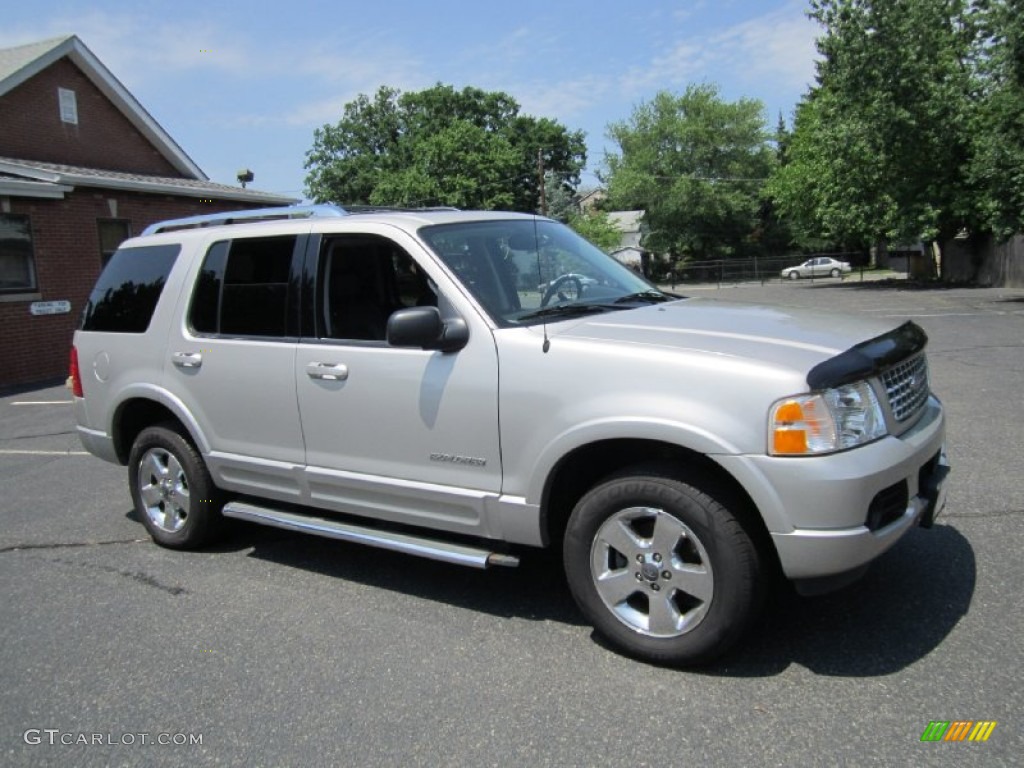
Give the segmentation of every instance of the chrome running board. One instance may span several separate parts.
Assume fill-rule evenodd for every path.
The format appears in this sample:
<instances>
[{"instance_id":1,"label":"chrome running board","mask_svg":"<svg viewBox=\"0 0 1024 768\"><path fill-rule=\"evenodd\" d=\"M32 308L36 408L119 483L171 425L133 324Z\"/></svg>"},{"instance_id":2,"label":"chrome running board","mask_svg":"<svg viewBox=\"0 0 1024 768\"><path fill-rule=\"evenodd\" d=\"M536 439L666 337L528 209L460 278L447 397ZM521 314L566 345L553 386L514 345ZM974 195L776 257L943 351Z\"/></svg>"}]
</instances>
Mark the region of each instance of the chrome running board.
<instances>
[{"instance_id":1,"label":"chrome running board","mask_svg":"<svg viewBox=\"0 0 1024 768\"><path fill-rule=\"evenodd\" d=\"M493 566L514 567L520 565L518 557L460 544L425 538L404 533L382 530L235 501L227 504L222 511L224 516L293 531L377 547L383 549L450 563L483 569Z\"/></svg>"}]
</instances>

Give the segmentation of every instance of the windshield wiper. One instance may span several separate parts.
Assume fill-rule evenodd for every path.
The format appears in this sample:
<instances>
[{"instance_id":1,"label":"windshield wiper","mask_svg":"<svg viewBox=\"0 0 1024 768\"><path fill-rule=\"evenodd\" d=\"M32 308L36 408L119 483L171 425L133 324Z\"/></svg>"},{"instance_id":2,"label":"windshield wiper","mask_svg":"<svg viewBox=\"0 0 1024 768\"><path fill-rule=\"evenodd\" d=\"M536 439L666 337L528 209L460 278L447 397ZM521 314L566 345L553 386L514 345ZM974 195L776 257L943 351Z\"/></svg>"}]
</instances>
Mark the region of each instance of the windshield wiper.
<instances>
[{"instance_id":1,"label":"windshield wiper","mask_svg":"<svg viewBox=\"0 0 1024 768\"><path fill-rule=\"evenodd\" d=\"M671 297L657 290L648 290L625 295L614 300L614 304L619 304L635 302L659 303L671 300Z\"/></svg>"},{"instance_id":2,"label":"windshield wiper","mask_svg":"<svg viewBox=\"0 0 1024 768\"><path fill-rule=\"evenodd\" d=\"M543 317L568 316L607 312L619 308L603 304L566 304L561 305L545 307L521 316L517 320L521 321L534 319Z\"/></svg>"}]
</instances>

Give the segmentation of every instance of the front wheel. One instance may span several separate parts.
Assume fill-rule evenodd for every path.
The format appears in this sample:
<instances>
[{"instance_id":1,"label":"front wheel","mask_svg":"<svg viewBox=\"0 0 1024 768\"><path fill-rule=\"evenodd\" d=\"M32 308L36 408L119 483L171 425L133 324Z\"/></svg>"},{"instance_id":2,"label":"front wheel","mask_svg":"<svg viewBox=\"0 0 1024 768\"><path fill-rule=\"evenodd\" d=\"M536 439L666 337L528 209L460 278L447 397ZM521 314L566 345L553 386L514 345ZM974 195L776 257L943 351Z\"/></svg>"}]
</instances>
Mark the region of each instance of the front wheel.
<instances>
[{"instance_id":1,"label":"front wheel","mask_svg":"<svg viewBox=\"0 0 1024 768\"><path fill-rule=\"evenodd\" d=\"M840 277L841 273L839 269L837 268L833 268L830 273L831 277L836 278Z\"/></svg>"},{"instance_id":2,"label":"front wheel","mask_svg":"<svg viewBox=\"0 0 1024 768\"><path fill-rule=\"evenodd\" d=\"M787 276L789 279L794 281L799 279L800 276L798 272L794 270L794 271L789 272Z\"/></svg>"},{"instance_id":3,"label":"front wheel","mask_svg":"<svg viewBox=\"0 0 1024 768\"><path fill-rule=\"evenodd\" d=\"M762 572L758 550L738 518L714 498L682 480L642 469L598 484L580 500L569 519L563 549L568 584L582 612L601 635L626 654L656 662L679 665L703 663L726 651L740 636L759 611L762 588Z\"/></svg>"},{"instance_id":4,"label":"front wheel","mask_svg":"<svg viewBox=\"0 0 1024 768\"><path fill-rule=\"evenodd\" d=\"M175 549L192 549L208 544L219 536L225 523L220 511L223 499L213 482L202 458L194 446L170 424L145 428L136 438L129 457L129 486L136 511L151 537L160 545Z\"/></svg>"}]
</instances>

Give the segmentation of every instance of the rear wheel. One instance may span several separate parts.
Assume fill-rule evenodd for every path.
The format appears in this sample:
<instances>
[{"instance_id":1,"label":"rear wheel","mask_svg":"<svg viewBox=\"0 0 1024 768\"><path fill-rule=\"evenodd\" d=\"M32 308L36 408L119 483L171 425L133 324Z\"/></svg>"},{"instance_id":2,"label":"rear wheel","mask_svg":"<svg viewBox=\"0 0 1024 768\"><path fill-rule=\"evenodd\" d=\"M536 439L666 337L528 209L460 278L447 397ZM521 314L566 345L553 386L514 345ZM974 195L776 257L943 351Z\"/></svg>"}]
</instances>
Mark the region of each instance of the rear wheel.
<instances>
[{"instance_id":1,"label":"rear wheel","mask_svg":"<svg viewBox=\"0 0 1024 768\"><path fill-rule=\"evenodd\" d=\"M830 273L831 277L836 278L840 277L841 271L837 268L833 268Z\"/></svg>"},{"instance_id":2,"label":"rear wheel","mask_svg":"<svg viewBox=\"0 0 1024 768\"><path fill-rule=\"evenodd\" d=\"M198 548L216 539L222 531L225 522L220 513L223 500L196 448L169 423L144 429L135 440L129 458L129 485L136 511L152 538L163 546L176 549Z\"/></svg>"},{"instance_id":3,"label":"rear wheel","mask_svg":"<svg viewBox=\"0 0 1024 768\"><path fill-rule=\"evenodd\" d=\"M641 468L597 485L580 500L569 520L563 550L565 567L570 589L584 614L602 636L629 655L661 663L684 665L706 662L727 650L740 636L761 607L762 579L759 552L738 518L712 496L679 479L662 474L657 468Z\"/></svg>"}]
</instances>

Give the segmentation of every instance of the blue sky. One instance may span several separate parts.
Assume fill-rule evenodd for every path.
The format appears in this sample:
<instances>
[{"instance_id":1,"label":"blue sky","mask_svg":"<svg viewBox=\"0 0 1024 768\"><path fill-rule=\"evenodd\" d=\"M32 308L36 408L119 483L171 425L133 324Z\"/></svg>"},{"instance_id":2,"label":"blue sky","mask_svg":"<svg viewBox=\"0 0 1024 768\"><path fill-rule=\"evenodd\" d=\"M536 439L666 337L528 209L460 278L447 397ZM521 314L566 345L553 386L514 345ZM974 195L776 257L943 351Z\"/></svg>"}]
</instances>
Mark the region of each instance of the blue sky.
<instances>
[{"instance_id":1,"label":"blue sky","mask_svg":"<svg viewBox=\"0 0 1024 768\"><path fill-rule=\"evenodd\" d=\"M338 120L346 103L385 84L408 92L441 83L509 92L527 114L551 118L588 136L588 167L583 186L597 185L591 171L601 167L608 123L628 118L635 104L651 99L660 89L681 92L690 83L716 83L725 99L757 98L765 104L768 123L773 128L780 112L788 118L813 78L817 26L806 18L807 0L728 0L680 2L649 0L631 5L600 0L526 0L496 4L447 0L392 2L322 2L249 0L245 3L93 0L89 3L38 1L8 4L3 12L0 48L65 34L76 33L214 181L234 184L237 170L247 166L255 172L254 188L303 196L305 152L312 146L314 128Z\"/></svg>"}]
</instances>

